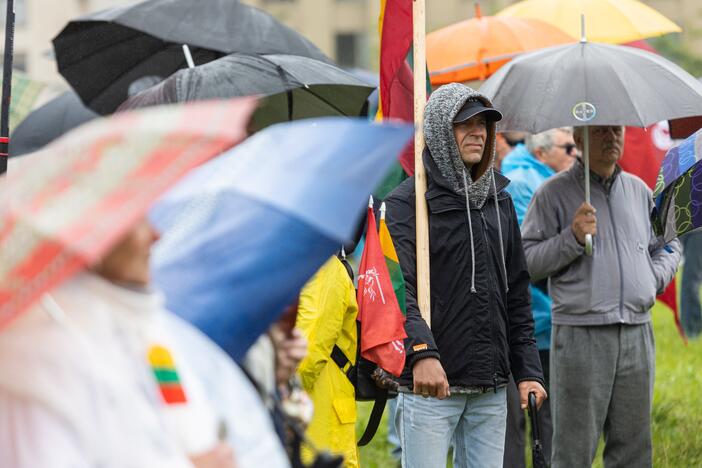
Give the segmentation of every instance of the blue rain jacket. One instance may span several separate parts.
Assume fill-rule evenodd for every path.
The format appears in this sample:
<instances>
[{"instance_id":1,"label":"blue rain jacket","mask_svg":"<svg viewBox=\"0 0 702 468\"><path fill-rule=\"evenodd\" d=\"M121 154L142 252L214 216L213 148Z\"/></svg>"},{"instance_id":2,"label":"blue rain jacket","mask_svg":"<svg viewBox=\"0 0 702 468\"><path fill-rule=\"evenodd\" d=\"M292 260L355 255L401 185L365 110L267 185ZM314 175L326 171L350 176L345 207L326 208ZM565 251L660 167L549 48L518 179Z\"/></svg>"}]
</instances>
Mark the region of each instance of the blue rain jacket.
<instances>
[{"instance_id":1,"label":"blue rain jacket","mask_svg":"<svg viewBox=\"0 0 702 468\"><path fill-rule=\"evenodd\" d=\"M512 197L520 226L525 216L530 202L537 188L546 180L556 172L545 164L539 161L526 149L525 145L519 144L505 158L502 163L502 173L512 181L505 189ZM551 333L551 300L544 290L532 284L530 288L532 299L532 312L535 325L535 335L539 350L549 349Z\"/></svg>"}]
</instances>

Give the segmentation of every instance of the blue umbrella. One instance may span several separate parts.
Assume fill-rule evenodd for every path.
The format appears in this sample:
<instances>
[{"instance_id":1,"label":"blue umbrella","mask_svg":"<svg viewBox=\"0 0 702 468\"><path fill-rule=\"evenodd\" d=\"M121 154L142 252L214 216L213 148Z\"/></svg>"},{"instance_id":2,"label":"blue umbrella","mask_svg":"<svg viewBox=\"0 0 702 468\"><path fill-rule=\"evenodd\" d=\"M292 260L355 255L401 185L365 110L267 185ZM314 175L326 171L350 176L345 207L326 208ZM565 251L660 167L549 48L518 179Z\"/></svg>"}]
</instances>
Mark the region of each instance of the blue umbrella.
<instances>
[{"instance_id":1,"label":"blue umbrella","mask_svg":"<svg viewBox=\"0 0 702 468\"><path fill-rule=\"evenodd\" d=\"M235 149L197 169L156 204L150 217L163 234L154 253L154 281L165 294L169 309L196 325L238 361L250 346L280 315L306 281L343 242L351 238L371 191L382 179L412 134L411 125L375 125L360 119L326 118L305 120L272 126L252 137Z\"/></svg>"}]
</instances>

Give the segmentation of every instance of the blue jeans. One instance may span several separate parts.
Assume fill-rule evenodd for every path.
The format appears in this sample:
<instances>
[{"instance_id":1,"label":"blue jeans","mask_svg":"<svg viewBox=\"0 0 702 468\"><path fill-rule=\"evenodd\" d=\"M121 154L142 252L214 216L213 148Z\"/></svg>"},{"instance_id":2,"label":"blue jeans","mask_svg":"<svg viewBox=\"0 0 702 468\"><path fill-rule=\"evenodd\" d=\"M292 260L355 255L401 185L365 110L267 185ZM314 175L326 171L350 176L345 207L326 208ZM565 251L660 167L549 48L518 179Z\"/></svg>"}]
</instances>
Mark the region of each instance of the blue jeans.
<instances>
[{"instance_id":1,"label":"blue jeans","mask_svg":"<svg viewBox=\"0 0 702 468\"><path fill-rule=\"evenodd\" d=\"M393 398L388 401L388 419L387 423L388 425L387 440L390 446L392 457L399 462L401 459L401 448L400 441L395 424L395 417L397 405L397 398Z\"/></svg>"},{"instance_id":2,"label":"blue jeans","mask_svg":"<svg viewBox=\"0 0 702 468\"><path fill-rule=\"evenodd\" d=\"M683 247L684 261L681 290L681 323L686 335L691 338L699 336L702 331L702 314L700 302L700 288L702 285L702 232L694 232L685 235L681 239Z\"/></svg>"},{"instance_id":3,"label":"blue jeans","mask_svg":"<svg viewBox=\"0 0 702 468\"><path fill-rule=\"evenodd\" d=\"M454 468L474 467L489 468L502 468L506 419L506 391L504 387L497 390L475 395L455 394L444 400L423 397L411 394L399 394L398 399L395 421L402 448L402 467L407 468L445 468L449 446L454 445Z\"/></svg>"}]
</instances>

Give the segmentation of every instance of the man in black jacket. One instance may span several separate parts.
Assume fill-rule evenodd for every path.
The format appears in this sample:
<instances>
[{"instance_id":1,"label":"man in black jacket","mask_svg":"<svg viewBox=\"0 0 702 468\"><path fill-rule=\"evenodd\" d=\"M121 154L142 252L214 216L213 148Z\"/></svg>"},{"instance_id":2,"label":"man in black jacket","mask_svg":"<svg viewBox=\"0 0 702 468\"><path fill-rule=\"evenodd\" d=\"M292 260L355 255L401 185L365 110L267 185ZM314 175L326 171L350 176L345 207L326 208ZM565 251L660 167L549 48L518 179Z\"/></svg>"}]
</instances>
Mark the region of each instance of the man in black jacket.
<instances>
[{"instance_id":1,"label":"man in black jacket","mask_svg":"<svg viewBox=\"0 0 702 468\"><path fill-rule=\"evenodd\" d=\"M424 158L428 184L426 196L429 210L431 297L431 330L421 317L416 299L415 206L414 177L406 180L386 198L388 226L393 237L407 286L407 360L401 383L411 386L414 393L399 395L396 423L402 446L402 466L426 468L444 466L449 446L454 445L454 466L502 467L506 411L505 388L511 371L519 387L522 407L526 408L528 393L535 392L539 404L546 398L530 307L529 278L513 203L505 188L509 181L494 170L495 124L502 117L486 97L465 86L453 83L440 88L433 93L426 107L424 128L426 143Z\"/></svg>"}]
</instances>

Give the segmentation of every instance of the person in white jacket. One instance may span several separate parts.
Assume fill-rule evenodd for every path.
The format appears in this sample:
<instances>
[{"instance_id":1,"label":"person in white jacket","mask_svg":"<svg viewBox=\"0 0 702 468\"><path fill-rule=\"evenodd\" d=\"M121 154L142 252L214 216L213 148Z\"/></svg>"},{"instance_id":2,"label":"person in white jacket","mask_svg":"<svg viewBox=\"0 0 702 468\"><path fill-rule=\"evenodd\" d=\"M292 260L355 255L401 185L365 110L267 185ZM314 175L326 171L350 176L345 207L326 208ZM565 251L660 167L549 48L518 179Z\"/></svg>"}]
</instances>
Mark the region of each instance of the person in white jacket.
<instances>
[{"instance_id":1,"label":"person in white jacket","mask_svg":"<svg viewBox=\"0 0 702 468\"><path fill-rule=\"evenodd\" d=\"M288 467L289 463L266 411L246 377L226 355L198 331L163 308L161 296L149 289L149 251L157 236L146 221L140 221L102 261L47 294L33 307L0 332L0 467L154 467Z\"/></svg>"}]
</instances>

